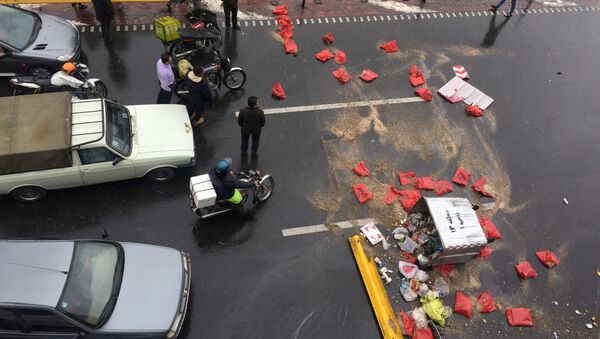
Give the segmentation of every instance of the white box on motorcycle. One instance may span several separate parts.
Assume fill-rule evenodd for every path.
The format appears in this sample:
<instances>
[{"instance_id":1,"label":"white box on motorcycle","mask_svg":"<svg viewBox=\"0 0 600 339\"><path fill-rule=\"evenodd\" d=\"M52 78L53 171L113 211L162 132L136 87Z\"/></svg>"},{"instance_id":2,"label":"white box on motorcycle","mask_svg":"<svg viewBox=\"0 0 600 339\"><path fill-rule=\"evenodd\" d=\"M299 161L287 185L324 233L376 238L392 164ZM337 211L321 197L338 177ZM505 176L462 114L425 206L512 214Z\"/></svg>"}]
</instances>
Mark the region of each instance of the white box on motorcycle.
<instances>
[{"instance_id":1,"label":"white box on motorcycle","mask_svg":"<svg viewBox=\"0 0 600 339\"><path fill-rule=\"evenodd\" d=\"M197 208L209 207L215 204L216 200L216 193L211 182L208 174L202 174L204 175L195 176L190 178L190 191L195 204Z\"/></svg>"}]
</instances>

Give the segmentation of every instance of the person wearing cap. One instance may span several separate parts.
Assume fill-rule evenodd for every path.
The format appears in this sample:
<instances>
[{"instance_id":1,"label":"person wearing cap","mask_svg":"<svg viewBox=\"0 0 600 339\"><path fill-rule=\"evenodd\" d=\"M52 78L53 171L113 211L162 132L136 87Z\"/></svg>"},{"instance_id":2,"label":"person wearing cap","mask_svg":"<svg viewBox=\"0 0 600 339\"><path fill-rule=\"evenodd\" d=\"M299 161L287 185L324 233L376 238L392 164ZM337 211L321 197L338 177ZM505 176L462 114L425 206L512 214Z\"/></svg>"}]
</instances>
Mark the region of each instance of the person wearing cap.
<instances>
[{"instance_id":1,"label":"person wearing cap","mask_svg":"<svg viewBox=\"0 0 600 339\"><path fill-rule=\"evenodd\" d=\"M188 72L185 80L189 89L189 110L191 114L192 123L194 126L198 126L204 122L203 112L205 103L211 100L210 91L208 81L203 79L203 71L202 67L195 67L193 71Z\"/></svg>"},{"instance_id":2,"label":"person wearing cap","mask_svg":"<svg viewBox=\"0 0 600 339\"><path fill-rule=\"evenodd\" d=\"M237 205L243 202L243 195L239 189L249 188L258 186L258 182L243 182L238 179L231 169L232 159L227 157L218 161L209 173L209 177L216 193L216 197L217 201L226 200Z\"/></svg>"},{"instance_id":3,"label":"person wearing cap","mask_svg":"<svg viewBox=\"0 0 600 339\"><path fill-rule=\"evenodd\" d=\"M84 83L84 82L78 79L73 76L77 69L76 65L70 62L68 62L63 64L61 71L59 71L53 74L50 80L50 83L55 86L68 86L75 89L79 89Z\"/></svg>"},{"instance_id":4,"label":"person wearing cap","mask_svg":"<svg viewBox=\"0 0 600 339\"><path fill-rule=\"evenodd\" d=\"M159 81L160 89L157 100L157 104L169 104L171 101L172 91L175 79L173 71L171 67L171 57L169 53L163 53L158 61L156 65L157 75Z\"/></svg>"}]
</instances>

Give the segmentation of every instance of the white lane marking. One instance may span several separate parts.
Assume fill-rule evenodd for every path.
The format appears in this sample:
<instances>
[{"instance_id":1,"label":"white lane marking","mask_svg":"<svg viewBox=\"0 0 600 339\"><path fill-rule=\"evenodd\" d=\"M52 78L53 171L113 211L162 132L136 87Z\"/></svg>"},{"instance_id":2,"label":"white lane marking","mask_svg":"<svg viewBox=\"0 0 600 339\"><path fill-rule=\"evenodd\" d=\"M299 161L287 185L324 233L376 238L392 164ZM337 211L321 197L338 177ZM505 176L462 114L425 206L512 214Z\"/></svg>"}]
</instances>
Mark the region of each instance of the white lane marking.
<instances>
[{"instance_id":1,"label":"white lane marking","mask_svg":"<svg viewBox=\"0 0 600 339\"><path fill-rule=\"evenodd\" d=\"M457 14L453 12L453 14L452 12L453 17L458 17L455 15Z\"/></svg>"},{"instance_id":2,"label":"white lane marking","mask_svg":"<svg viewBox=\"0 0 600 339\"><path fill-rule=\"evenodd\" d=\"M309 24L308 23L307 19L303 19L303 23L305 24Z\"/></svg>"},{"instance_id":3,"label":"white lane marking","mask_svg":"<svg viewBox=\"0 0 600 339\"><path fill-rule=\"evenodd\" d=\"M259 23L260 26L264 26L264 24L263 20L260 20Z\"/></svg>"},{"instance_id":4,"label":"white lane marking","mask_svg":"<svg viewBox=\"0 0 600 339\"><path fill-rule=\"evenodd\" d=\"M95 26L91 26L90 28L90 32L93 33L95 30Z\"/></svg>"},{"instance_id":5,"label":"white lane marking","mask_svg":"<svg viewBox=\"0 0 600 339\"><path fill-rule=\"evenodd\" d=\"M404 16L402 15L400 15L401 20L404 20Z\"/></svg>"},{"instance_id":6,"label":"white lane marking","mask_svg":"<svg viewBox=\"0 0 600 339\"><path fill-rule=\"evenodd\" d=\"M133 25L133 31L137 31L137 25Z\"/></svg>"},{"instance_id":7,"label":"white lane marking","mask_svg":"<svg viewBox=\"0 0 600 339\"><path fill-rule=\"evenodd\" d=\"M332 17L332 23L336 23L336 18L334 17Z\"/></svg>"},{"instance_id":8,"label":"white lane marking","mask_svg":"<svg viewBox=\"0 0 600 339\"><path fill-rule=\"evenodd\" d=\"M149 26L149 30L153 30L154 28L153 24L150 24Z\"/></svg>"},{"instance_id":9,"label":"white lane marking","mask_svg":"<svg viewBox=\"0 0 600 339\"><path fill-rule=\"evenodd\" d=\"M393 15L394 20L398 20L398 17L395 15Z\"/></svg>"},{"instance_id":10,"label":"white lane marking","mask_svg":"<svg viewBox=\"0 0 600 339\"><path fill-rule=\"evenodd\" d=\"M328 18L324 18L325 23L327 23L328 25L329 21Z\"/></svg>"},{"instance_id":11,"label":"white lane marking","mask_svg":"<svg viewBox=\"0 0 600 339\"><path fill-rule=\"evenodd\" d=\"M282 235L285 237L302 235L321 232L325 232L331 230L323 224L316 224L318 225L313 225L301 227L282 229ZM346 221L336 222L332 224L337 226L341 229L351 228L357 226L363 226L370 222L375 222L374 218L366 218L368 219L363 219Z\"/></svg>"},{"instance_id":12,"label":"white lane marking","mask_svg":"<svg viewBox=\"0 0 600 339\"><path fill-rule=\"evenodd\" d=\"M429 14L425 14L428 20L429 19L431 18Z\"/></svg>"},{"instance_id":13,"label":"white lane marking","mask_svg":"<svg viewBox=\"0 0 600 339\"><path fill-rule=\"evenodd\" d=\"M252 26L255 27L256 25L256 21L254 20L252 20Z\"/></svg>"},{"instance_id":14,"label":"white lane marking","mask_svg":"<svg viewBox=\"0 0 600 339\"><path fill-rule=\"evenodd\" d=\"M388 15L386 16L388 21L391 21L392 20L390 16Z\"/></svg>"},{"instance_id":15,"label":"white lane marking","mask_svg":"<svg viewBox=\"0 0 600 339\"><path fill-rule=\"evenodd\" d=\"M483 12L484 16L488 16L488 11L485 11Z\"/></svg>"},{"instance_id":16,"label":"white lane marking","mask_svg":"<svg viewBox=\"0 0 600 339\"><path fill-rule=\"evenodd\" d=\"M320 18L317 18L318 23L321 24L322 23Z\"/></svg>"},{"instance_id":17,"label":"white lane marking","mask_svg":"<svg viewBox=\"0 0 600 339\"><path fill-rule=\"evenodd\" d=\"M81 27L81 32L84 33L85 33L86 27L84 26Z\"/></svg>"}]
</instances>

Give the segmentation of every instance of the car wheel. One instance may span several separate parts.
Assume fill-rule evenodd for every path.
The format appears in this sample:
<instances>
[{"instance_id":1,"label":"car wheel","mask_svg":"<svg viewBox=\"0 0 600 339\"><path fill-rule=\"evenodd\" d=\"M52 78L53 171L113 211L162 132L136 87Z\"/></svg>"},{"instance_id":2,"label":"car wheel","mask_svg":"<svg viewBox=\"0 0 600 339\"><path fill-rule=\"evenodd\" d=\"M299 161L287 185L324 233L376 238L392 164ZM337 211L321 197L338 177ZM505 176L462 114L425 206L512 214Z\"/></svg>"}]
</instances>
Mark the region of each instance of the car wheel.
<instances>
[{"instance_id":1,"label":"car wheel","mask_svg":"<svg viewBox=\"0 0 600 339\"><path fill-rule=\"evenodd\" d=\"M169 181L174 178L175 174L173 168L165 167L161 167L163 168L158 168L150 171L150 172L146 174L146 177L150 180L156 182L164 182Z\"/></svg>"},{"instance_id":2,"label":"car wheel","mask_svg":"<svg viewBox=\"0 0 600 339\"><path fill-rule=\"evenodd\" d=\"M28 72L30 76L34 76L40 78L49 78L51 77L53 73L51 69L46 66L41 65L39 66L35 66L31 67Z\"/></svg>"},{"instance_id":3,"label":"car wheel","mask_svg":"<svg viewBox=\"0 0 600 339\"><path fill-rule=\"evenodd\" d=\"M20 187L12 191L12 195L15 200L22 202L35 202L40 200L44 198L46 194L46 190L40 187L34 186L23 186L25 187Z\"/></svg>"}]
</instances>

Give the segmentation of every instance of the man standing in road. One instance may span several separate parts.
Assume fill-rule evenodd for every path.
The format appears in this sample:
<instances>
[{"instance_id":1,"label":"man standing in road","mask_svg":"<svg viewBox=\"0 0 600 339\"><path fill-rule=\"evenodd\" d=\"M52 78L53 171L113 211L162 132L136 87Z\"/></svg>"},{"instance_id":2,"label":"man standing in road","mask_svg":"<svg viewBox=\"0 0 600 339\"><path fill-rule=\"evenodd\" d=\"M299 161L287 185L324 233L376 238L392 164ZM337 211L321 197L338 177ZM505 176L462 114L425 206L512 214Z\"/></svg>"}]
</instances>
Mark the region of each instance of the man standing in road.
<instances>
[{"instance_id":1,"label":"man standing in road","mask_svg":"<svg viewBox=\"0 0 600 339\"><path fill-rule=\"evenodd\" d=\"M252 155L256 155L259 145L259 141L262 127L265 125L265 115L263 110L258 106L258 100L256 96L250 96L248 99L248 106L240 110L238 117L238 124L241 128L241 134L242 138L241 149L242 155L246 155L248 147L248 140L251 135L252 137Z\"/></svg>"},{"instance_id":2,"label":"man standing in road","mask_svg":"<svg viewBox=\"0 0 600 339\"><path fill-rule=\"evenodd\" d=\"M169 53L163 53L160 58L157 62L156 67L160 88L157 100L157 104L169 104L171 101L172 92L174 81L174 75L173 71L171 67L171 57Z\"/></svg>"},{"instance_id":3,"label":"man standing in road","mask_svg":"<svg viewBox=\"0 0 600 339\"><path fill-rule=\"evenodd\" d=\"M111 32L112 22L114 18L114 12L111 0L92 0L93 5L97 20L101 23L102 36L103 36L106 44L111 43Z\"/></svg>"},{"instance_id":4,"label":"man standing in road","mask_svg":"<svg viewBox=\"0 0 600 339\"><path fill-rule=\"evenodd\" d=\"M227 30L231 29L231 25L232 23L235 30L241 30L241 26L238 25L237 20L238 4L238 0L222 0L223 4L225 19L225 25Z\"/></svg>"}]
</instances>

